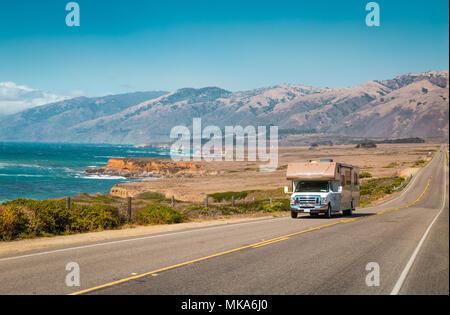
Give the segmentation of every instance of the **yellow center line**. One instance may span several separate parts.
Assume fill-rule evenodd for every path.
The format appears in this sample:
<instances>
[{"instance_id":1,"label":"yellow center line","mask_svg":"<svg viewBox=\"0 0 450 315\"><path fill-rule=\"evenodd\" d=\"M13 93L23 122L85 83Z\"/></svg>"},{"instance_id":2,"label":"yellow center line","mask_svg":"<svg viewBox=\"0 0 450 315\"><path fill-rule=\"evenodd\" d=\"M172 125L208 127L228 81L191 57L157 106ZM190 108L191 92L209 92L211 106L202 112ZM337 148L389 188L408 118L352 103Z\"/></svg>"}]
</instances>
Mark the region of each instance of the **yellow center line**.
<instances>
[{"instance_id":1,"label":"yellow center line","mask_svg":"<svg viewBox=\"0 0 450 315\"><path fill-rule=\"evenodd\" d=\"M408 208L414 205L419 202L427 191L431 183L432 175L428 180L427 184L424 190L418 198L413 202L407 205L401 207L389 209L377 212L375 213L378 215L393 211L398 211L396 210Z\"/></svg>"},{"instance_id":2,"label":"yellow center line","mask_svg":"<svg viewBox=\"0 0 450 315\"><path fill-rule=\"evenodd\" d=\"M248 245L214 254L200 258L184 262L174 265L158 269L138 275L136 275L119 280L94 287L69 294L70 295L79 295L119 284L151 275L156 276L161 272L173 269L220 256L221 256L239 251L250 248L256 248L275 243L289 239L291 237L333 226L339 224L353 222L367 216L355 217L357 218L346 219L312 228L293 233L268 240ZM420 201L430 186L432 176L430 177L424 190L417 200L410 204L399 208L395 208L382 211L375 213L378 215L388 212L404 208L408 208Z\"/></svg>"},{"instance_id":3,"label":"yellow center line","mask_svg":"<svg viewBox=\"0 0 450 315\"><path fill-rule=\"evenodd\" d=\"M279 239L264 243L259 245L253 246L253 248L256 248L264 246L278 242L279 242L289 239L289 237L287 237Z\"/></svg>"}]
</instances>

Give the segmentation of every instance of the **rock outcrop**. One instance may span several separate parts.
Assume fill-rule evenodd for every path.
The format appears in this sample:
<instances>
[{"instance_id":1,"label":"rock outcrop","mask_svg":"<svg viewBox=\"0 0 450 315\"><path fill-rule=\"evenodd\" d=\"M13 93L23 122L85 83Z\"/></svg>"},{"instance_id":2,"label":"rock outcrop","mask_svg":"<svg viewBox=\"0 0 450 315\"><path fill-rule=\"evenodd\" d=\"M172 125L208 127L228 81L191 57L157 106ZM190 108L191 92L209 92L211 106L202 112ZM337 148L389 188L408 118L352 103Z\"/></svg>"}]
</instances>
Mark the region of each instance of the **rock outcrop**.
<instances>
[{"instance_id":1,"label":"rock outcrop","mask_svg":"<svg viewBox=\"0 0 450 315\"><path fill-rule=\"evenodd\" d=\"M114 158L109 160L106 166L102 168L97 168L86 170L86 173L93 174L115 176L122 176L128 178L136 178L134 179L153 177L169 177L178 176L189 177L195 175L202 174L202 166L198 164L186 162L175 162L159 158Z\"/></svg>"}]
</instances>

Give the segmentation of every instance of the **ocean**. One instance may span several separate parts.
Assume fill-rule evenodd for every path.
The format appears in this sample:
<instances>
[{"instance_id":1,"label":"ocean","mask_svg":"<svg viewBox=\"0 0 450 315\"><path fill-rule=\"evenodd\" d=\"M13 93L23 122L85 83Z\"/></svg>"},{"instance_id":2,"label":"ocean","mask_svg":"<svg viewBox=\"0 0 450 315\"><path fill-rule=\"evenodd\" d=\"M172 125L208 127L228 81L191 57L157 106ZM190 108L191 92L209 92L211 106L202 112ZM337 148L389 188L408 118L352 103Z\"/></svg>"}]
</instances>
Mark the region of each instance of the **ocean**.
<instances>
[{"instance_id":1,"label":"ocean","mask_svg":"<svg viewBox=\"0 0 450 315\"><path fill-rule=\"evenodd\" d=\"M105 166L109 158L130 157L146 157L169 156L169 149L151 148L138 148L133 146L117 145L71 144L18 143L0 143L0 202L3 202L20 198L37 199L59 198L84 192L89 193L108 193L114 184L133 181L123 177L90 175L85 174L86 169Z\"/></svg>"}]
</instances>

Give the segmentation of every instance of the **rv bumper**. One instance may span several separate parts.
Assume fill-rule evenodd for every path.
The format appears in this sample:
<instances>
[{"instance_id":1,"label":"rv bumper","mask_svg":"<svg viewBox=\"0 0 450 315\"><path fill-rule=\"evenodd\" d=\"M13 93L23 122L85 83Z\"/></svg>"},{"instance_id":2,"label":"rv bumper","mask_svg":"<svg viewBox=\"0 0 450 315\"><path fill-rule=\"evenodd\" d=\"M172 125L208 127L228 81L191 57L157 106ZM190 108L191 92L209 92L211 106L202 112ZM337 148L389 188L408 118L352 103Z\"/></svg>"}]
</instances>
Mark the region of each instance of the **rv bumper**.
<instances>
[{"instance_id":1,"label":"rv bumper","mask_svg":"<svg viewBox=\"0 0 450 315\"><path fill-rule=\"evenodd\" d=\"M313 207L304 208L298 205L291 204L290 206L290 210L294 212L301 213L326 213L328 209L328 205L319 205L312 208Z\"/></svg>"}]
</instances>

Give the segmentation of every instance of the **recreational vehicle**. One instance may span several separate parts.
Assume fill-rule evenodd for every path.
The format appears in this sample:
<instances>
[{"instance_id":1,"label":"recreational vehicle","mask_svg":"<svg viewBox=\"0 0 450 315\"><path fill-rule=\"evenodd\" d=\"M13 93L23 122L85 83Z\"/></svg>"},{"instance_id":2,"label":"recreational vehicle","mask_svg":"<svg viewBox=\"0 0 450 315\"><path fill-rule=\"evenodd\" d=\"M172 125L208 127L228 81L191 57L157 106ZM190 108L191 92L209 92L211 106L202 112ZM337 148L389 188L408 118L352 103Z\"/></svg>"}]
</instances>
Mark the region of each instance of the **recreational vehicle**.
<instances>
[{"instance_id":1,"label":"recreational vehicle","mask_svg":"<svg viewBox=\"0 0 450 315\"><path fill-rule=\"evenodd\" d=\"M344 215L350 216L356 207L360 206L360 189L359 168L355 166L339 163L337 163L330 159L323 159L318 162L314 161L310 161L303 163L293 163L288 165L287 174L287 179L292 182L292 192L289 192L289 188L285 186L285 192L291 195L290 203L291 215L292 218L297 218L299 213L308 213L312 216L316 216L320 214L324 214L328 217L341 213Z\"/></svg>"}]
</instances>

